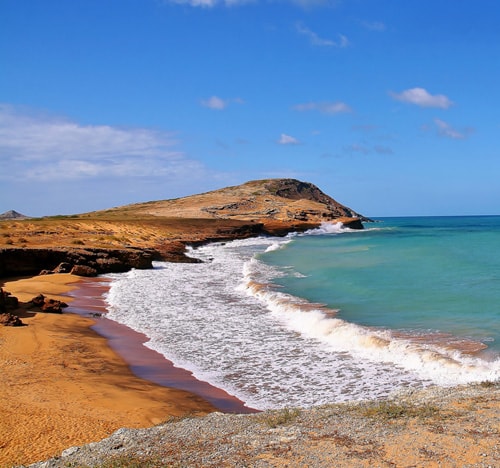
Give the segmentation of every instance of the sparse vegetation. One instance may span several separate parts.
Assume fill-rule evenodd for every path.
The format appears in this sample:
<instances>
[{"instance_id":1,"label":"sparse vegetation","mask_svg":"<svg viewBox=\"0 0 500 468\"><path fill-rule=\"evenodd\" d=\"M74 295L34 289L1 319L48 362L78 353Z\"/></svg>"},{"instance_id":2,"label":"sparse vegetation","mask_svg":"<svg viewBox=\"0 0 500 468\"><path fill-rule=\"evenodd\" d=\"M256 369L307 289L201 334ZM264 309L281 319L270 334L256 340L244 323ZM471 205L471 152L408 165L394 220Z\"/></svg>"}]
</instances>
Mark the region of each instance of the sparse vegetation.
<instances>
[{"instance_id":1,"label":"sparse vegetation","mask_svg":"<svg viewBox=\"0 0 500 468\"><path fill-rule=\"evenodd\" d=\"M153 458L133 456L115 456L117 457L112 457L105 461L101 464L97 465L96 468L176 468L182 466L179 464L167 464L159 458Z\"/></svg>"},{"instance_id":2,"label":"sparse vegetation","mask_svg":"<svg viewBox=\"0 0 500 468\"><path fill-rule=\"evenodd\" d=\"M379 418L385 420L408 418L429 418L440 414L440 409L436 406L430 404L414 405L409 403L389 401L378 401L370 402L364 405L359 406L359 410L363 416L371 418Z\"/></svg>"},{"instance_id":3,"label":"sparse vegetation","mask_svg":"<svg viewBox=\"0 0 500 468\"><path fill-rule=\"evenodd\" d=\"M499 381L483 381L479 383L479 387L480 386L484 388L493 388L497 387L500 383Z\"/></svg>"},{"instance_id":4,"label":"sparse vegetation","mask_svg":"<svg viewBox=\"0 0 500 468\"><path fill-rule=\"evenodd\" d=\"M285 408L280 410L270 411L262 414L259 418L261 422L265 424L271 428L276 428L276 427L289 424L295 421L300 414L300 410L296 408L291 409L289 408Z\"/></svg>"}]
</instances>

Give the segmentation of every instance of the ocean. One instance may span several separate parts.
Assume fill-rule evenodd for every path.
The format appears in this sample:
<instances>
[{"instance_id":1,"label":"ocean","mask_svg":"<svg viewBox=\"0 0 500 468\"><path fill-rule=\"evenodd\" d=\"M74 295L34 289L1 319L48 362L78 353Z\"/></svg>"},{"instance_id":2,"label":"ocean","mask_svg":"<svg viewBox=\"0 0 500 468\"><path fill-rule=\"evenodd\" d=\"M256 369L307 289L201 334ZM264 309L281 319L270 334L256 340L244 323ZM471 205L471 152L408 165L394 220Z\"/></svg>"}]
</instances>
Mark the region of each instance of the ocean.
<instances>
[{"instance_id":1,"label":"ocean","mask_svg":"<svg viewBox=\"0 0 500 468\"><path fill-rule=\"evenodd\" d=\"M387 218L367 223L362 231L344 229L338 224L325 224L314 230L281 238L261 237L206 245L189 251L189 255L201 259L203 263L179 264L156 262L153 270L135 270L122 274L109 275L111 286L106 298L109 311L107 317L146 335L150 339L145 345L159 352L178 366L192 371L195 377L225 390L256 409L302 406L384 397L403 389L420 388L431 385L449 386L466 383L500 379L500 216L475 216L471 217L431 217Z\"/></svg>"}]
</instances>

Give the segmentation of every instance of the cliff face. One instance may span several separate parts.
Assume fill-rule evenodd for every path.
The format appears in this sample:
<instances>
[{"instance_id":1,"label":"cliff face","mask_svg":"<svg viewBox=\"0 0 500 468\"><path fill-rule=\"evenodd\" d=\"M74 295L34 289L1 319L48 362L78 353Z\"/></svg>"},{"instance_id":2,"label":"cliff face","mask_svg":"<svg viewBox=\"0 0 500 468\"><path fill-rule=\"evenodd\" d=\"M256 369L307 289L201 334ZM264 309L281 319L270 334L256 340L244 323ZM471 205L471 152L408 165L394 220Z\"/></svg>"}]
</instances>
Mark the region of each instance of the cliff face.
<instances>
[{"instance_id":1,"label":"cliff face","mask_svg":"<svg viewBox=\"0 0 500 468\"><path fill-rule=\"evenodd\" d=\"M10 248L8 249L0 249L0 277L37 275L44 270L50 271L56 269L60 264L64 263L68 264L67 271L60 272L69 272L74 266L85 267L90 274L79 274L83 276L93 276L98 274L124 272L133 268L142 269L152 268L152 262L155 253L137 249L100 249L52 248ZM86 272L80 268L79 272Z\"/></svg>"}]
</instances>

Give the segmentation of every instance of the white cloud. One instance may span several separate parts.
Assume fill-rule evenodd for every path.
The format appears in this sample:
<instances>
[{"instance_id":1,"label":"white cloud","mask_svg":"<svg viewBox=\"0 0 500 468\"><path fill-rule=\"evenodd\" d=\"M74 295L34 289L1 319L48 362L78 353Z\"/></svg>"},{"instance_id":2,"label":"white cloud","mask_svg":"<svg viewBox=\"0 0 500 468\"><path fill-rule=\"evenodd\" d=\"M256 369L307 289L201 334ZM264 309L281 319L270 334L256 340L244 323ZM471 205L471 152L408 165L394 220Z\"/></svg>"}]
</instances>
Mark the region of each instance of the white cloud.
<instances>
[{"instance_id":1,"label":"white cloud","mask_svg":"<svg viewBox=\"0 0 500 468\"><path fill-rule=\"evenodd\" d=\"M296 145L300 144L299 140L298 140L292 136L282 133L278 141L279 144L284 145Z\"/></svg>"},{"instance_id":2,"label":"white cloud","mask_svg":"<svg viewBox=\"0 0 500 468\"><path fill-rule=\"evenodd\" d=\"M312 31L300 23L296 23L296 29L299 34L304 35L309 38L310 44L317 46L322 46L343 48L348 46L349 42L346 36L339 34L339 39L336 41L319 37L318 34Z\"/></svg>"},{"instance_id":3,"label":"white cloud","mask_svg":"<svg viewBox=\"0 0 500 468\"><path fill-rule=\"evenodd\" d=\"M310 102L308 103L298 104L293 107L294 110L302 112L307 111L318 111L322 113L328 114L332 114L345 113L352 112L352 110L348 105L343 102Z\"/></svg>"},{"instance_id":4,"label":"white cloud","mask_svg":"<svg viewBox=\"0 0 500 468\"><path fill-rule=\"evenodd\" d=\"M105 125L83 125L62 118L37 114L5 105L0 105L0 151L2 155L2 179L32 179L41 180L80 179L98 177L114 178L125 177L178 177L181 172L185 172L186 176L194 171L204 171L200 162L187 159L184 154L175 149L177 143L172 133L144 128L124 128Z\"/></svg>"},{"instance_id":5,"label":"white cloud","mask_svg":"<svg viewBox=\"0 0 500 468\"><path fill-rule=\"evenodd\" d=\"M464 130L459 131L446 122L440 119L435 118L434 121L438 129L438 134L441 136L453 139L465 139L471 134L473 130L469 128Z\"/></svg>"},{"instance_id":6,"label":"white cloud","mask_svg":"<svg viewBox=\"0 0 500 468\"><path fill-rule=\"evenodd\" d=\"M245 103L241 98L223 99L217 96L212 96L211 98L205 99L200 102L202 106L207 107L214 110L223 110L232 103L241 104Z\"/></svg>"},{"instance_id":7,"label":"white cloud","mask_svg":"<svg viewBox=\"0 0 500 468\"><path fill-rule=\"evenodd\" d=\"M432 95L425 89L416 87L418 88L409 89L399 93L390 93L393 98L399 101L417 105L421 107L429 107L446 109L450 107L453 103L447 96L439 94L440 95Z\"/></svg>"},{"instance_id":8,"label":"white cloud","mask_svg":"<svg viewBox=\"0 0 500 468\"><path fill-rule=\"evenodd\" d=\"M202 106L210 108L216 110L221 110L227 107L228 103L228 102L216 96L213 96L209 98L201 101Z\"/></svg>"}]
</instances>

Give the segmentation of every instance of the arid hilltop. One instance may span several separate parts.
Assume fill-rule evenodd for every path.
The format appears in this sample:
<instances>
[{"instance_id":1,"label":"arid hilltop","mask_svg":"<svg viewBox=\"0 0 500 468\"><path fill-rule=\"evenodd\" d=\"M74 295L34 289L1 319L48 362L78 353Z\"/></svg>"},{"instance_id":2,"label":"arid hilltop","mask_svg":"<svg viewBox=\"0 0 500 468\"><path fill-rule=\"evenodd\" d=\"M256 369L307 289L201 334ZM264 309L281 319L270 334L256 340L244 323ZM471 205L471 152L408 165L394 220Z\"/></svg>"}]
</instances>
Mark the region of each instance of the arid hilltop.
<instances>
[{"instance_id":1,"label":"arid hilltop","mask_svg":"<svg viewBox=\"0 0 500 468\"><path fill-rule=\"evenodd\" d=\"M157 201L135 204L94 213L90 215L139 214L173 218L177 217L184 218L235 219L239 220L260 222L266 225L282 222L286 224L293 223L309 223L313 225L326 221L330 221L340 218L362 218L362 216L325 194L313 184L292 179L271 179L251 181L241 185L229 187L201 194L170 200Z\"/></svg>"},{"instance_id":2,"label":"arid hilltop","mask_svg":"<svg viewBox=\"0 0 500 468\"><path fill-rule=\"evenodd\" d=\"M340 222L352 228L362 228L364 217L325 194L313 184L292 179L267 179L182 198L133 204L94 212L64 216L5 220L0 222L0 276L10 276L18 274L35 274L42 269L52 270L61 262L68 261L73 265L90 265L87 275L115 271L124 271L130 268L149 268L153 259L163 259L173 261L187 261L183 253L186 245L218 240L227 240L265 234L282 235L294 230L299 231L319 226L323 222Z\"/></svg>"}]
</instances>

